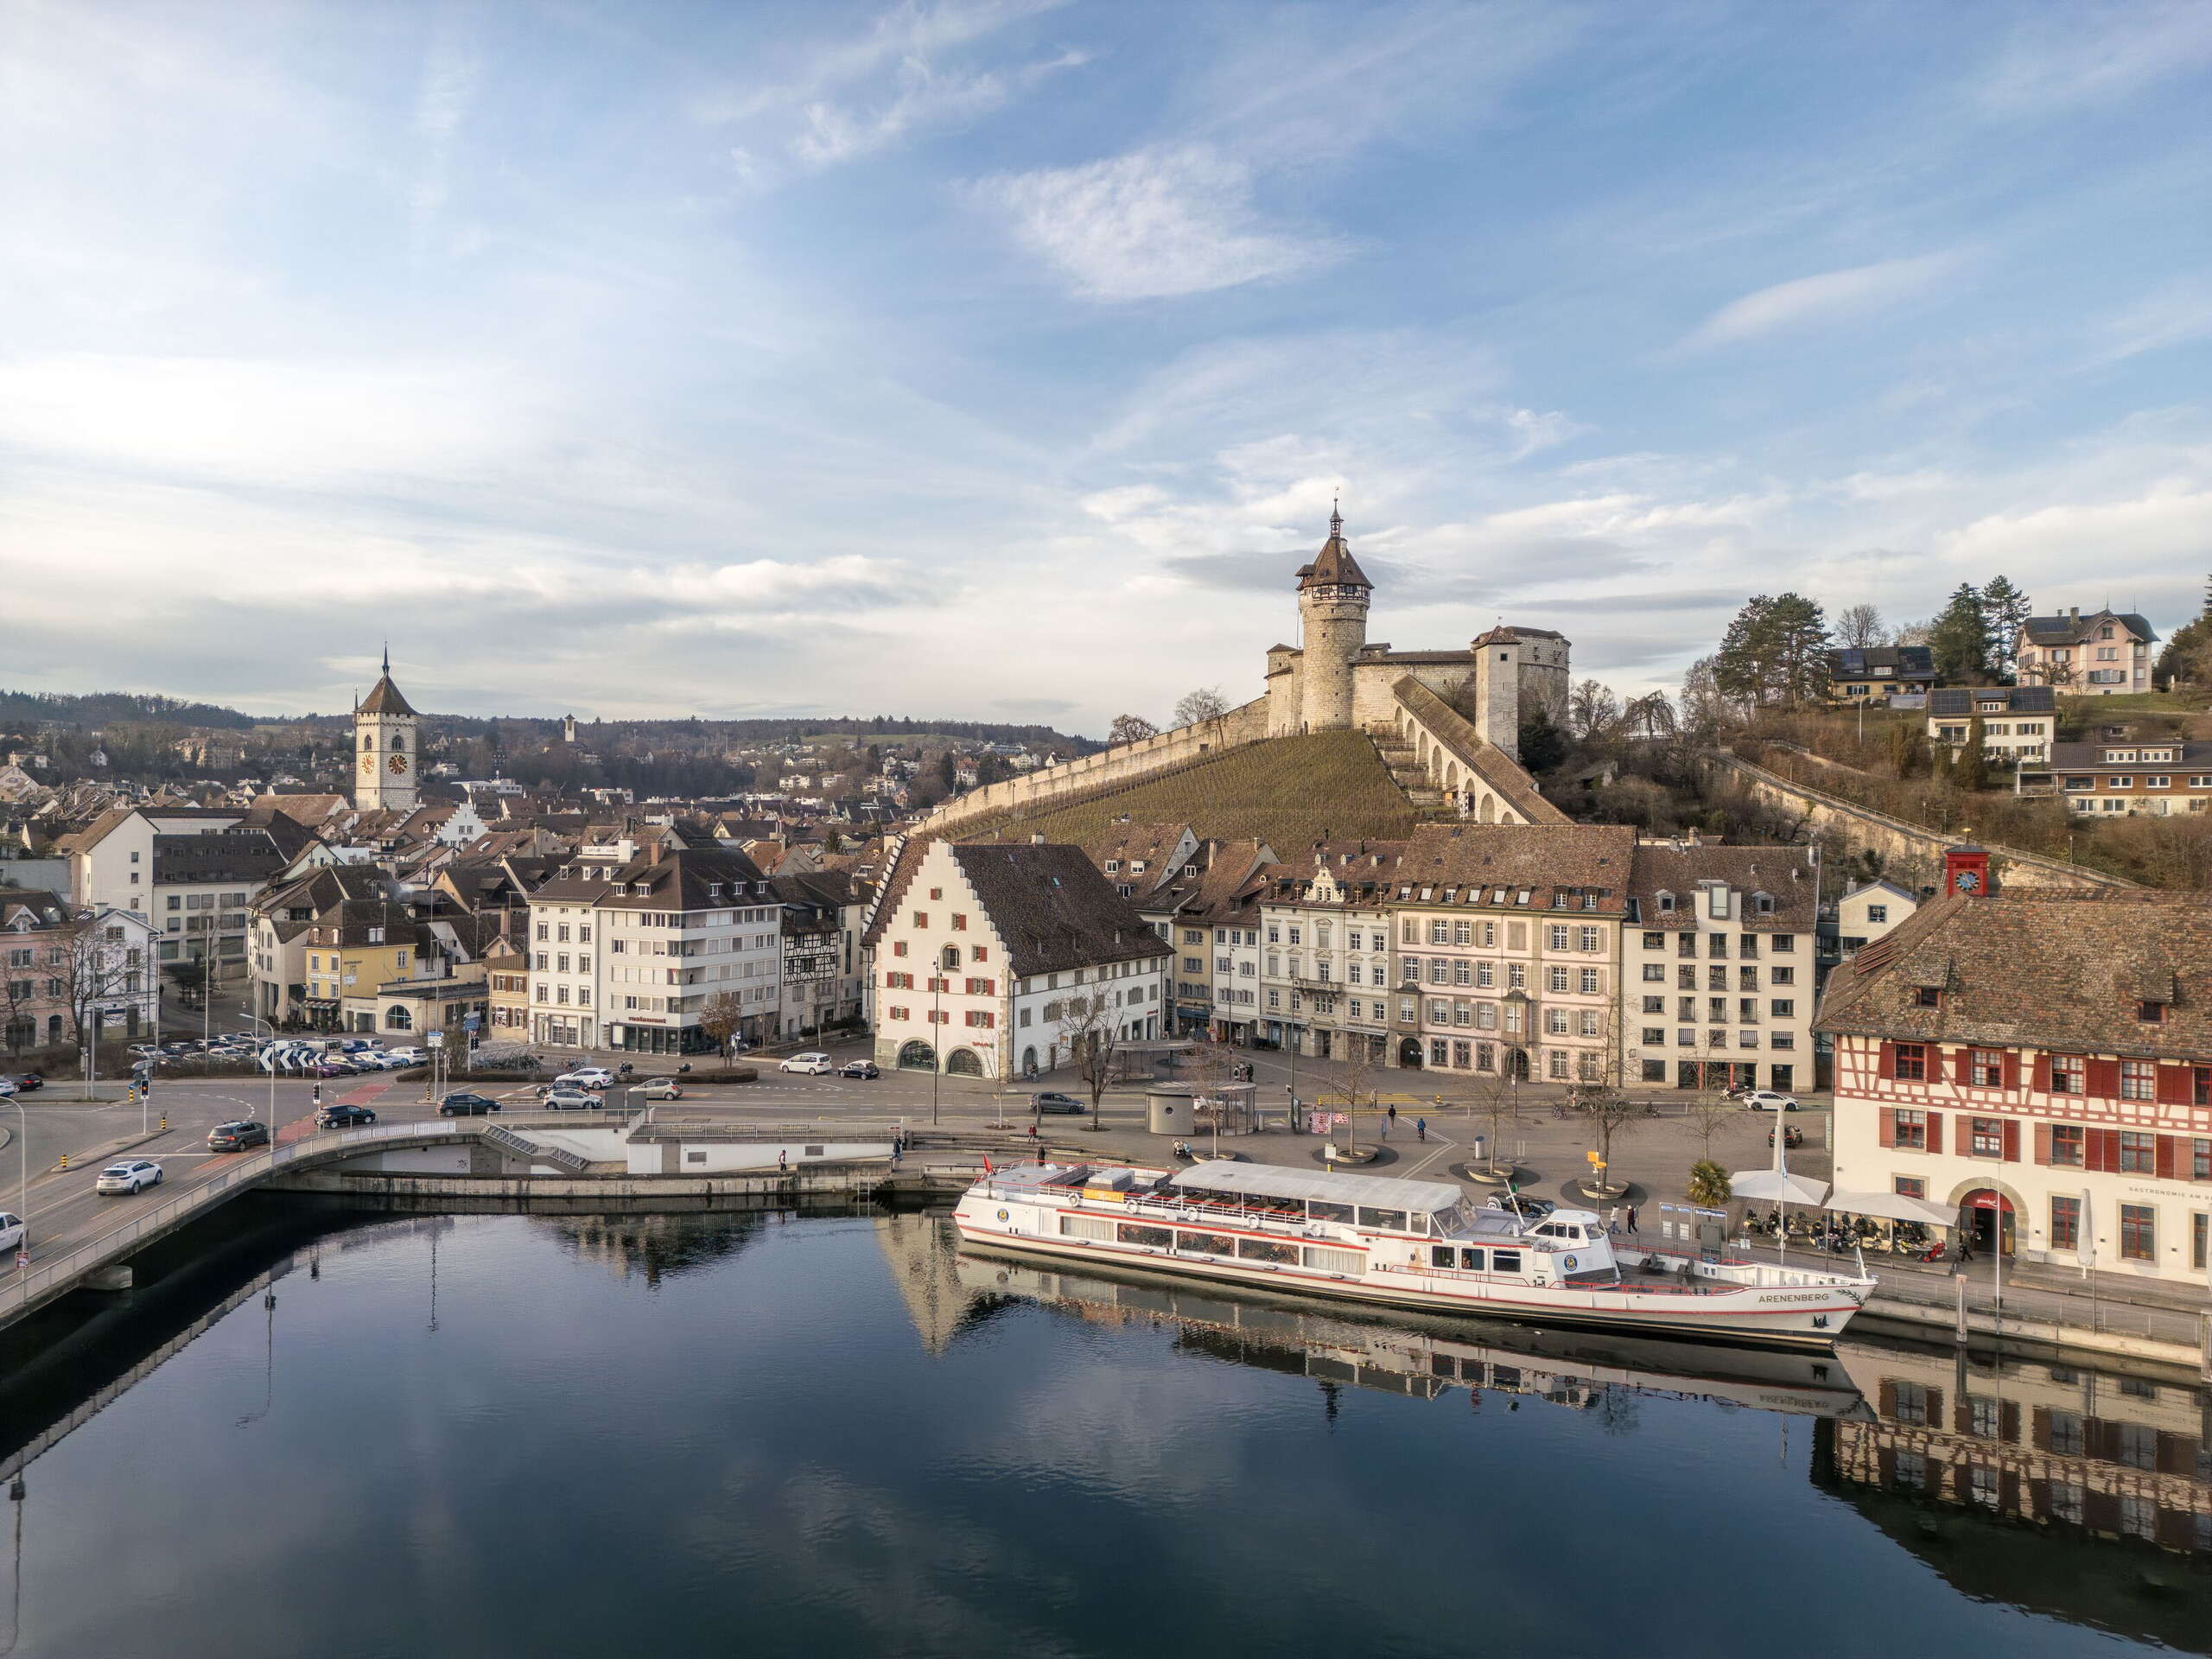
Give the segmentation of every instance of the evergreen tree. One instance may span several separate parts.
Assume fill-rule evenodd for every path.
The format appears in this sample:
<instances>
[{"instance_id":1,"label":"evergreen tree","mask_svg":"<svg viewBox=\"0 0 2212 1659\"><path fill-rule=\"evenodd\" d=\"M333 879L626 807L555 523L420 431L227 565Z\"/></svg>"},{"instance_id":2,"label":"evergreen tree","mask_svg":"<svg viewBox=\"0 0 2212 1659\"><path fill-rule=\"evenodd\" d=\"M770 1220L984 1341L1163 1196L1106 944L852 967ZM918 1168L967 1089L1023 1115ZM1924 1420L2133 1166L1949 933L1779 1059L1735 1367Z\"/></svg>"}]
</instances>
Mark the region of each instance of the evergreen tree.
<instances>
[{"instance_id":1,"label":"evergreen tree","mask_svg":"<svg viewBox=\"0 0 2212 1659\"><path fill-rule=\"evenodd\" d=\"M1545 773L1557 767L1567 757L1568 740L1541 703L1524 712L1520 723L1518 739L1521 763L1532 774Z\"/></svg>"},{"instance_id":2,"label":"evergreen tree","mask_svg":"<svg viewBox=\"0 0 2212 1659\"><path fill-rule=\"evenodd\" d=\"M1993 673L2007 684L2014 682L2018 640L2033 609L2029 597L2001 574L1993 577L1980 590L1981 612L1992 639L1987 660Z\"/></svg>"},{"instance_id":3,"label":"evergreen tree","mask_svg":"<svg viewBox=\"0 0 2212 1659\"><path fill-rule=\"evenodd\" d=\"M2160 683L2170 684L2176 681L2197 684L2212 683L2212 612L2206 613L2179 627L2170 637L2157 659L2154 677Z\"/></svg>"},{"instance_id":4,"label":"evergreen tree","mask_svg":"<svg viewBox=\"0 0 2212 1659\"><path fill-rule=\"evenodd\" d=\"M1819 604L1791 592L1778 596L1754 595L1732 621L1712 661L1714 686L1725 697L1755 707L1817 700L1826 690L1826 666L1823 655L1830 640L1824 614Z\"/></svg>"},{"instance_id":5,"label":"evergreen tree","mask_svg":"<svg viewBox=\"0 0 2212 1659\"><path fill-rule=\"evenodd\" d=\"M1931 624L1929 640L1936 676L1940 683L1955 685L1986 684L1992 677L1990 659L1992 648L1989 624L1984 610L1982 594L1971 583L1961 583Z\"/></svg>"},{"instance_id":6,"label":"evergreen tree","mask_svg":"<svg viewBox=\"0 0 2212 1659\"><path fill-rule=\"evenodd\" d=\"M1979 791L1986 786L1986 778L1983 748L1985 736L1984 721L1977 713L1970 720L1964 745L1955 756L1951 773L1953 782L1962 790Z\"/></svg>"}]
</instances>

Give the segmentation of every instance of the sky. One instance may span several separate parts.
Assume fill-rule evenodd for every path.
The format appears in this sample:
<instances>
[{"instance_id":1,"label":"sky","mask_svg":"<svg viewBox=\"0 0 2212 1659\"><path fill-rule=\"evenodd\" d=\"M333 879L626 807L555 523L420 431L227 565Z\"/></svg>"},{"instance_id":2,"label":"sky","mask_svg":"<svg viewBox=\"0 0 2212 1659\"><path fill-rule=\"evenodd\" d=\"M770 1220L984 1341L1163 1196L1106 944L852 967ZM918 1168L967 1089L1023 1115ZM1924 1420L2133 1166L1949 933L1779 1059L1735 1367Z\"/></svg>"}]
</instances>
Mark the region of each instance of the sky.
<instances>
[{"instance_id":1,"label":"sky","mask_svg":"<svg viewBox=\"0 0 2212 1659\"><path fill-rule=\"evenodd\" d=\"M0 583L13 618L0 685L163 691L270 714L346 709L385 647L416 706L449 714L734 717L851 713L1045 721L1096 735L1124 710L1160 720L1193 687L1255 697L1266 646L1295 638L1294 572L1320 543L1333 499L1376 589L1369 636L1409 650L1459 647L1502 618L1566 632L1577 670L1627 693L1675 683L1749 594L1787 588L1916 620L1959 584L2005 573L2044 609L2113 603L2170 631L2201 605L2212 542L2212 16L2206 3L1313 3L1045 0L404 3L5 0L0 34Z\"/></svg>"}]
</instances>

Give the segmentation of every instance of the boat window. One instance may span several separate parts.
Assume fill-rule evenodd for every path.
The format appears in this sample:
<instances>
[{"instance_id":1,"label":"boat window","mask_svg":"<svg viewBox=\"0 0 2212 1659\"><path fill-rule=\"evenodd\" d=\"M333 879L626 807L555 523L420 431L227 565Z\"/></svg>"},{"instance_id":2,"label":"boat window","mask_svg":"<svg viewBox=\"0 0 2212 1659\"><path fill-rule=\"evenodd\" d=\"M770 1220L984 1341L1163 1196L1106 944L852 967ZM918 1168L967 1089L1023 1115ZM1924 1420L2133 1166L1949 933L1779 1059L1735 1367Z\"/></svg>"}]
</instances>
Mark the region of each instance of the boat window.
<instances>
[{"instance_id":1,"label":"boat window","mask_svg":"<svg viewBox=\"0 0 2212 1659\"><path fill-rule=\"evenodd\" d=\"M1231 1255L1235 1254L1233 1236L1217 1233L1193 1231L1179 1231L1176 1238L1176 1248L1182 1252L1224 1255Z\"/></svg>"},{"instance_id":2,"label":"boat window","mask_svg":"<svg viewBox=\"0 0 2212 1659\"><path fill-rule=\"evenodd\" d=\"M1447 1245L1437 1245L1431 1248L1431 1259L1433 1266L1442 1268L1452 1268L1456 1265L1454 1248Z\"/></svg>"},{"instance_id":3,"label":"boat window","mask_svg":"<svg viewBox=\"0 0 2212 1659\"><path fill-rule=\"evenodd\" d=\"M1160 1249L1172 1248L1173 1234L1170 1228L1128 1223L1117 1224L1117 1239L1122 1243Z\"/></svg>"},{"instance_id":4,"label":"boat window","mask_svg":"<svg viewBox=\"0 0 2212 1659\"><path fill-rule=\"evenodd\" d=\"M1103 1218L1079 1216L1064 1216L1060 1218L1061 1230L1064 1235L1100 1241L1110 1239L1113 1236L1114 1224Z\"/></svg>"},{"instance_id":5,"label":"boat window","mask_svg":"<svg viewBox=\"0 0 2212 1659\"><path fill-rule=\"evenodd\" d=\"M1521 1251L1499 1249L1492 1252L1493 1259L1493 1271L1497 1273L1519 1274L1522 1270L1522 1255Z\"/></svg>"},{"instance_id":6,"label":"boat window","mask_svg":"<svg viewBox=\"0 0 2212 1659\"><path fill-rule=\"evenodd\" d=\"M1407 1226L1407 1213L1402 1210L1374 1208L1363 1205L1358 1207L1358 1224L1363 1227L1387 1230L1403 1231Z\"/></svg>"},{"instance_id":7,"label":"boat window","mask_svg":"<svg viewBox=\"0 0 2212 1659\"><path fill-rule=\"evenodd\" d=\"M1308 1199L1306 1206L1309 1217L1314 1220L1350 1224L1355 1221L1355 1208L1350 1205Z\"/></svg>"},{"instance_id":8,"label":"boat window","mask_svg":"<svg viewBox=\"0 0 2212 1659\"><path fill-rule=\"evenodd\" d=\"M1408 1217L1408 1230L1414 1233L1426 1235L1428 1231L1428 1217L1425 1212L1412 1212Z\"/></svg>"},{"instance_id":9,"label":"boat window","mask_svg":"<svg viewBox=\"0 0 2212 1659\"><path fill-rule=\"evenodd\" d=\"M1339 1274L1356 1274L1364 1271L1364 1257L1361 1252L1319 1247L1307 1246L1303 1249L1304 1262L1307 1268Z\"/></svg>"},{"instance_id":10,"label":"boat window","mask_svg":"<svg viewBox=\"0 0 2212 1659\"><path fill-rule=\"evenodd\" d=\"M1484 1271L1485 1250L1477 1248L1462 1248L1459 1253L1460 1268L1464 1270L1474 1272Z\"/></svg>"},{"instance_id":11,"label":"boat window","mask_svg":"<svg viewBox=\"0 0 2212 1659\"><path fill-rule=\"evenodd\" d=\"M1264 1238L1242 1237L1237 1240L1237 1255L1243 1259L1297 1266L1300 1262L1300 1247L1295 1243Z\"/></svg>"}]
</instances>

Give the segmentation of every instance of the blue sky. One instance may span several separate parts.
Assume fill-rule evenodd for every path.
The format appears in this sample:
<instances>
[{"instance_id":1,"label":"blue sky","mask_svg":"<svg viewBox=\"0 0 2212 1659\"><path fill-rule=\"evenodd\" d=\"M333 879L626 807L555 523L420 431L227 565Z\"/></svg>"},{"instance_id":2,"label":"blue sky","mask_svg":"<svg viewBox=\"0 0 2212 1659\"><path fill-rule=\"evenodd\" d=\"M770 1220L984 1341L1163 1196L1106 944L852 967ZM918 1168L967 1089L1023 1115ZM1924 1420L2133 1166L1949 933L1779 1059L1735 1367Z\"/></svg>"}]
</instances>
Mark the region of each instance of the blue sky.
<instances>
[{"instance_id":1,"label":"blue sky","mask_svg":"<svg viewBox=\"0 0 2212 1659\"><path fill-rule=\"evenodd\" d=\"M2048 606L2134 605L2167 630L2195 610L2212 556L2212 10L2202 4L1258 4L948 0L938 4L15 3L0 15L0 542L16 626L0 683L163 690L273 711L343 707L389 633L396 671L419 706L457 712L624 715L883 712L1045 720L1094 734L1124 709L1160 717L1193 685L1256 696L1261 651L1295 629L1290 573L1319 540L1334 493L1378 588L1370 635L1408 648L1461 644L1502 616L1567 632L1579 668L1626 691L1675 682L1748 594L1789 586L1908 620L2000 569Z\"/></svg>"}]
</instances>

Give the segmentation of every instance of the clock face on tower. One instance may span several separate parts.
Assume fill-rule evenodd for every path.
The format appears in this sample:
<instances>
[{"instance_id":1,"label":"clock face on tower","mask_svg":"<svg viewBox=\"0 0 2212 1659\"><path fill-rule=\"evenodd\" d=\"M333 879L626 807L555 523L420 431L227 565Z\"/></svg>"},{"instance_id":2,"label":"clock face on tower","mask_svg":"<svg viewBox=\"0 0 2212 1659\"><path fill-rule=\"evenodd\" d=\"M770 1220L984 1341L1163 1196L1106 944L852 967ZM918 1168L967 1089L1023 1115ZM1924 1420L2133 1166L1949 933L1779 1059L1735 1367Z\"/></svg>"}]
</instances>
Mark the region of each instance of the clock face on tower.
<instances>
[{"instance_id":1,"label":"clock face on tower","mask_svg":"<svg viewBox=\"0 0 2212 1659\"><path fill-rule=\"evenodd\" d=\"M1955 890L1961 893L1970 893L1979 891L1981 882L1981 876L1977 871L1961 868L1954 874L1954 886Z\"/></svg>"},{"instance_id":2,"label":"clock face on tower","mask_svg":"<svg viewBox=\"0 0 2212 1659\"><path fill-rule=\"evenodd\" d=\"M396 775L405 772L407 764L405 758L403 754L394 753L389 759L387 764L389 770Z\"/></svg>"}]
</instances>

